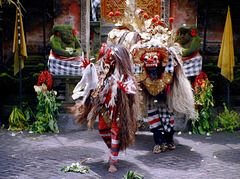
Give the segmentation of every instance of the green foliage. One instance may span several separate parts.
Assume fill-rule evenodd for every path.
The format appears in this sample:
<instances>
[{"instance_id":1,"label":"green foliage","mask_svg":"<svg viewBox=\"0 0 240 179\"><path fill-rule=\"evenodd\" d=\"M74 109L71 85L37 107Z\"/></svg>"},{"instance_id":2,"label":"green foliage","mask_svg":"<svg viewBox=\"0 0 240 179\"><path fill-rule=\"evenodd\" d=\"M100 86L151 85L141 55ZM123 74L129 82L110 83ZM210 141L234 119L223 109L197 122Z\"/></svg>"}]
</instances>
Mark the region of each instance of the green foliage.
<instances>
[{"instance_id":1,"label":"green foliage","mask_svg":"<svg viewBox=\"0 0 240 179\"><path fill-rule=\"evenodd\" d=\"M32 118L36 119L35 118L35 116L33 112L29 106L24 112L27 122L28 121Z\"/></svg>"},{"instance_id":2,"label":"green foliage","mask_svg":"<svg viewBox=\"0 0 240 179\"><path fill-rule=\"evenodd\" d=\"M61 169L62 172L71 172L69 171L73 172L76 172L84 174L89 173L89 169L86 167L82 166L78 163L72 163L71 166L66 166Z\"/></svg>"},{"instance_id":3,"label":"green foliage","mask_svg":"<svg viewBox=\"0 0 240 179\"><path fill-rule=\"evenodd\" d=\"M193 132L194 134L199 133L203 135L204 135L207 133L211 133L217 128L218 124L218 122L213 120L212 116L211 115L213 106L214 106L213 102L213 98L212 93L213 85L211 84L210 83L208 79L203 83L205 84L201 86L196 89L195 100L196 112L197 110L198 116L198 120L196 121L192 120L192 124Z\"/></svg>"},{"instance_id":4,"label":"green foliage","mask_svg":"<svg viewBox=\"0 0 240 179\"><path fill-rule=\"evenodd\" d=\"M4 78L5 77L15 81L19 81L15 78L14 78L8 74L6 73L1 73L0 76L0 78Z\"/></svg>"},{"instance_id":5,"label":"green foliage","mask_svg":"<svg viewBox=\"0 0 240 179\"><path fill-rule=\"evenodd\" d=\"M10 113L9 122L9 126L8 130L24 130L29 128L29 125L27 120L22 112L19 108L15 107L14 107L11 114Z\"/></svg>"},{"instance_id":6,"label":"green foliage","mask_svg":"<svg viewBox=\"0 0 240 179\"><path fill-rule=\"evenodd\" d=\"M52 132L57 133L58 131L57 120L56 122L55 116L59 115L58 108L61 104L61 102L56 102L56 91L48 91L47 89L43 90L42 89L44 88L39 87L40 91L37 92L37 94L38 104L36 108L38 112L37 113L35 119L36 117L36 121L32 124L31 129L34 133L39 133L41 134L45 132Z\"/></svg>"},{"instance_id":7,"label":"green foliage","mask_svg":"<svg viewBox=\"0 0 240 179\"><path fill-rule=\"evenodd\" d=\"M238 128L240 125L240 123L238 123L238 119L240 118L240 114L239 114L235 111L233 110L229 112L229 111L226 106L225 103L223 103L224 107L224 112L219 114L216 118L219 122L220 126L224 126L223 127L219 129L224 130L226 130L232 132L234 132L234 129Z\"/></svg>"},{"instance_id":8,"label":"green foliage","mask_svg":"<svg viewBox=\"0 0 240 179\"><path fill-rule=\"evenodd\" d=\"M123 177L123 179L143 179L144 177L144 176L136 172L128 171Z\"/></svg>"}]
</instances>

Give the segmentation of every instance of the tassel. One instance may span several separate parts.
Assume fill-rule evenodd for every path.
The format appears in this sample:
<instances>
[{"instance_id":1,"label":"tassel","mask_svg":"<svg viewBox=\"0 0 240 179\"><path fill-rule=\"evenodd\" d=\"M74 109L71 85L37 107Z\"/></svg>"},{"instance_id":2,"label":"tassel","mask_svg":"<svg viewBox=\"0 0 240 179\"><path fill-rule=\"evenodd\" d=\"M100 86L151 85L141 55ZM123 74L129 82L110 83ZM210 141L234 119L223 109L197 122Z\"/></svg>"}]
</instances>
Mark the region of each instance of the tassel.
<instances>
[{"instance_id":1,"label":"tassel","mask_svg":"<svg viewBox=\"0 0 240 179\"><path fill-rule=\"evenodd\" d=\"M169 95L171 91L171 87L170 84L165 84L165 88L166 96L168 96Z\"/></svg>"}]
</instances>

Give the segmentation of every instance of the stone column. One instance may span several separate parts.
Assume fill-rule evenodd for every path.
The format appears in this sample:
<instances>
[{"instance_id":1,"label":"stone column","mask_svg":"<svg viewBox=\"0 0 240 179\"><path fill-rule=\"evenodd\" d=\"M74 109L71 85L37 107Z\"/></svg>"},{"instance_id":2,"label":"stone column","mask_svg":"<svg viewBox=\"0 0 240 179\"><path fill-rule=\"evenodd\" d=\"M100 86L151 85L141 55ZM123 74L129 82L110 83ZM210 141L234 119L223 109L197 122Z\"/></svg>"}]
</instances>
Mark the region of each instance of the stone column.
<instances>
[{"instance_id":1,"label":"stone column","mask_svg":"<svg viewBox=\"0 0 240 179\"><path fill-rule=\"evenodd\" d=\"M83 49L83 50L85 53L85 58L86 56L89 60L90 54L90 0L81 0L81 41Z\"/></svg>"},{"instance_id":2,"label":"stone column","mask_svg":"<svg viewBox=\"0 0 240 179\"><path fill-rule=\"evenodd\" d=\"M84 52L86 52L86 0L81 0L81 44Z\"/></svg>"},{"instance_id":3,"label":"stone column","mask_svg":"<svg viewBox=\"0 0 240 179\"><path fill-rule=\"evenodd\" d=\"M87 59L90 59L90 0L86 0L86 55Z\"/></svg>"}]
</instances>

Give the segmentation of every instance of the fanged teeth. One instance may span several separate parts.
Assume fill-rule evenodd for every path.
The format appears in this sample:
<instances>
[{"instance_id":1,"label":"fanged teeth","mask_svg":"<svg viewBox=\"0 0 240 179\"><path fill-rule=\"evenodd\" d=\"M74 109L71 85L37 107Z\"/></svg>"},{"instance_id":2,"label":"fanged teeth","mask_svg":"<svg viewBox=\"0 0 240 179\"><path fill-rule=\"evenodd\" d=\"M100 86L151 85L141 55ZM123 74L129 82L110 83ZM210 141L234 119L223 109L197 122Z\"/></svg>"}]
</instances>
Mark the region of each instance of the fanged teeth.
<instances>
[{"instance_id":1,"label":"fanged teeth","mask_svg":"<svg viewBox=\"0 0 240 179\"><path fill-rule=\"evenodd\" d=\"M147 64L146 67L157 67L157 64Z\"/></svg>"}]
</instances>

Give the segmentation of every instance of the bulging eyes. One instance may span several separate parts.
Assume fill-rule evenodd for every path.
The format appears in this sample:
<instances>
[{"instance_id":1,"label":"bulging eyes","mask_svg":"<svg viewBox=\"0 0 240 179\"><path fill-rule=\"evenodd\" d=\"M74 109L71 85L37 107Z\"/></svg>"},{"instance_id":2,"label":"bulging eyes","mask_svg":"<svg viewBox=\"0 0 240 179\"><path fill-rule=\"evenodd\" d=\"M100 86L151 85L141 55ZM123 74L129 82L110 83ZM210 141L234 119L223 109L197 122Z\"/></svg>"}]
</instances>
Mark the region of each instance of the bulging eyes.
<instances>
[{"instance_id":1,"label":"bulging eyes","mask_svg":"<svg viewBox=\"0 0 240 179\"><path fill-rule=\"evenodd\" d=\"M154 60L158 60L158 56L156 55L154 56L153 57Z\"/></svg>"},{"instance_id":2,"label":"bulging eyes","mask_svg":"<svg viewBox=\"0 0 240 179\"><path fill-rule=\"evenodd\" d=\"M145 56L144 59L146 61L150 58L147 56Z\"/></svg>"}]
</instances>

